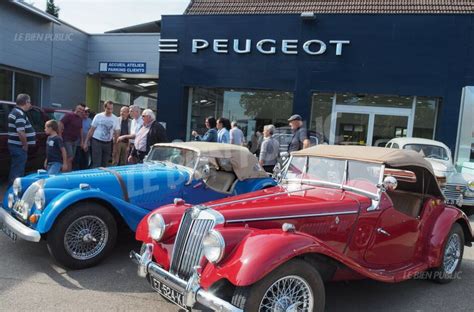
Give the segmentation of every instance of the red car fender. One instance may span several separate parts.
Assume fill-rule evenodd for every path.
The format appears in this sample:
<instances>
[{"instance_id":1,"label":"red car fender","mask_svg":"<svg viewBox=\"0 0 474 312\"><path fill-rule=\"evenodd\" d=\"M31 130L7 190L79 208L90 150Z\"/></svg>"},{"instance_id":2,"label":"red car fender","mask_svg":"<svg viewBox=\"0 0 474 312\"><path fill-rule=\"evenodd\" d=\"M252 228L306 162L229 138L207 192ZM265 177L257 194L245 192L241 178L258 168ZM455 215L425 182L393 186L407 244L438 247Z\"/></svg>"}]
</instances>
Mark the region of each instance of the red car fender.
<instances>
[{"instance_id":1,"label":"red car fender","mask_svg":"<svg viewBox=\"0 0 474 312\"><path fill-rule=\"evenodd\" d=\"M334 251L323 242L311 236L298 232L285 232L281 230L272 229L274 230L253 231L241 241L239 245L221 262L217 264L208 263L203 270L201 276L201 286L206 290L216 282L222 279L226 279L235 286L246 286L254 284L276 268L291 259L297 256L308 253L316 253L325 255L345 264L367 276L367 272L362 267L353 261Z\"/></svg>"},{"instance_id":2,"label":"red car fender","mask_svg":"<svg viewBox=\"0 0 474 312\"><path fill-rule=\"evenodd\" d=\"M464 213L458 209L449 207L446 207L437 218L432 230L427 249L428 253L428 265L431 267L437 267L441 264L444 246L448 235L454 223L458 222L463 228L465 236L465 244L470 246L473 239L473 233L468 219Z\"/></svg>"}]
</instances>

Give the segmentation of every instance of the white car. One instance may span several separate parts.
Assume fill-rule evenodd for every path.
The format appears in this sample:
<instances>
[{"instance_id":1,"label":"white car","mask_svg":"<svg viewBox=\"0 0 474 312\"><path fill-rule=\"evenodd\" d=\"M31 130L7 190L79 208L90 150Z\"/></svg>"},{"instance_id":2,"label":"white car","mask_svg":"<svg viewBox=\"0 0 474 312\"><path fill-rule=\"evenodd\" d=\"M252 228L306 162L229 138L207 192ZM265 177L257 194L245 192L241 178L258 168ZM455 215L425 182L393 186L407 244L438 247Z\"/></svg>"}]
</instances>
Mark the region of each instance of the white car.
<instances>
[{"instance_id":1,"label":"white car","mask_svg":"<svg viewBox=\"0 0 474 312\"><path fill-rule=\"evenodd\" d=\"M431 163L440 186L443 191L448 203L462 207L465 212L469 214L474 213L474 175L465 172L461 173L457 172L453 164L452 154L449 148L444 144L438 141L420 138L410 138L405 137L392 139L384 147L391 148L413 150L420 153Z\"/></svg>"}]
</instances>

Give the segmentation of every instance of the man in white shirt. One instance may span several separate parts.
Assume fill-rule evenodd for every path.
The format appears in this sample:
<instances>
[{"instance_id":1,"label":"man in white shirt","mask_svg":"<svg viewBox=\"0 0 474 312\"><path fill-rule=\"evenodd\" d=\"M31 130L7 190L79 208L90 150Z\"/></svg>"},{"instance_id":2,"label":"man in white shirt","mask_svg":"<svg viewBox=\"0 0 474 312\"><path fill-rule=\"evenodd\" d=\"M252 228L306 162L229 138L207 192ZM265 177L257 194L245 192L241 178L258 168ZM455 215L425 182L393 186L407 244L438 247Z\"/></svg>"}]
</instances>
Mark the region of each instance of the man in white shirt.
<instances>
[{"instance_id":1,"label":"man in white shirt","mask_svg":"<svg viewBox=\"0 0 474 312\"><path fill-rule=\"evenodd\" d=\"M83 148L87 152L89 142L91 139L92 157L92 168L102 167L106 167L111 159L112 149L112 144L115 143L118 137L120 129L120 125L118 117L113 114L113 101L106 101L104 104L104 112L97 114L93 120L86 139Z\"/></svg>"},{"instance_id":2,"label":"man in white shirt","mask_svg":"<svg viewBox=\"0 0 474 312\"><path fill-rule=\"evenodd\" d=\"M244 145L244 135L242 131L238 126L237 122L236 121L232 121L231 125L230 136L230 142L231 144L240 145Z\"/></svg>"},{"instance_id":3,"label":"man in white shirt","mask_svg":"<svg viewBox=\"0 0 474 312\"><path fill-rule=\"evenodd\" d=\"M132 105L129 107L130 111L130 115L132 118L130 129L130 134L128 135L120 136L117 141L120 142L124 141L129 140L129 149L128 154L129 156L133 148L136 136L136 135L139 131L143 125L143 119L141 116L141 108L136 105ZM134 163L137 161L133 161L130 163Z\"/></svg>"}]
</instances>

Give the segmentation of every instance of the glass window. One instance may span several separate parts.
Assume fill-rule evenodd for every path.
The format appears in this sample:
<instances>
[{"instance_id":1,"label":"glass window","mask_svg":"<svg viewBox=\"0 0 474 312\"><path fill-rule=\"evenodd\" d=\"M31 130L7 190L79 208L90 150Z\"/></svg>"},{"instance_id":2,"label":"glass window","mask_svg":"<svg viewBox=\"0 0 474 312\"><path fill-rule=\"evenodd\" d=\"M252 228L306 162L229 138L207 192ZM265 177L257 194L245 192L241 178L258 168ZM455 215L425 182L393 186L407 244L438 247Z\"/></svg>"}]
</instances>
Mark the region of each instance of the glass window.
<instances>
[{"instance_id":1,"label":"glass window","mask_svg":"<svg viewBox=\"0 0 474 312\"><path fill-rule=\"evenodd\" d=\"M413 137L425 138L429 139L433 139L434 135L434 130L436 119L437 107L440 100L439 98L421 97L417 97L416 104L414 124L413 131Z\"/></svg>"},{"instance_id":2,"label":"glass window","mask_svg":"<svg viewBox=\"0 0 474 312\"><path fill-rule=\"evenodd\" d=\"M206 132L204 121L208 116L221 117L225 117L232 121L237 121L239 126L244 133L248 142L256 131L263 131L263 125L272 124L277 127L288 126L287 118L291 115L293 106L293 94L289 92L277 91L255 90L213 89L197 88L193 88L190 101L190 126L189 133L194 130L201 134Z\"/></svg>"},{"instance_id":3,"label":"glass window","mask_svg":"<svg viewBox=\"0 0 474 312\"><path fill-rule=\"evenodd\" d=\"M424 157L443 160L449 160L449 152L444 148L439 146L420 144L406 144L403 149L412 150L418 152Z\"/></svg>"},{"instance_id":4,"label":"glass window","mask_svg":"<svg viewBox=\"0 0 474 312\"><path fill-rule=\"evenodd\" d=\"M7 133L8 131L8 121L7 117L9 113L9 109L8 111L7 108L5 104L1 104L0 102L0 133Z\"/></svg>"},{"instance_id":5,"label":"glass window","mask_svg":"<svg viewBox=\"0 0 474 312\"><path fill-rule=\"evenodd\" d=\"M105 86L101 86L101 101L104 102L109 100L112 101L117 104L122 105L126 105L126 106L130 105L130 97L131 99L130 93L111 88ZM114 110L115 112L115 108L114 106ZM120 110L120 106L118 109Z\"/></svg>"},{"instance_id":6,"label":"glass window","mask_svg":"<svg viewBox=\"0 0 474 312\"><path fill-rule=\"evenodd\" d=\"M12 96L12 86L13 72L8 70L2 69L0 69L0 100L11 101L13 101Z\"/></svg>"},{"instance_id":7,"label":"glass window","mask_svg":"<svg viewBox=\"0 0 474 312\"><path fill-rule=\"evenodd\" d=\"M397 143L393 143L391 147L391 148L398 149L399 149L399 145Z\"/></svg>"},{"instance_id":8,"label":"glass window","mask_svg":"<svg viewBox=\"0 0 474 312\"><path fill-rule=\"evenodd\" d=\"M41 106L41 78L36 77L21 73L15 72L15 96L21 93L25 93L30 95L32 104L37 106Z\"/></svg>"},{"instance_id":9,"label":"glass window","mask_svg":"<svg viewBox=\"0 0 474 312\"><path fill-rule=\"evenodd\" d=\"M324 182L334 183L339 185L343 183L345 169L345 165L346 161L344 160L326 158L316 157L309 157L308 165L307 178L308 179Z\"/></svg>"},{"instance_id":10,"label":"glass window","mask_svg":"<svg viewBox=\"0 0 474 312\"><path fill-rule=\"evenodd\" d=\"M357 94L353 94L347 93L345 94L338 94L336 100L338 105L364 106L388 107L403 108L412 108L413 102L413 96L404 96L382 95L375 95Z\"/></svg>"},{"instance_id":11,"label":"glass window","mask_svg":"<svg viewBox=\"0 0 474 312\"><path fill-rule=\"evenodd\" d=\"M27 113L28 118L29 120L36 132L44 132L44 125L45 123L42 117L42 116L41 112L37 109L35 108L31 108Z\"/></svg>"},{"instance_id":12,"label":"glass window","mask_svg":"<svg viewBox=\"0 0 474 312\"><path fill-rule=\"evenodd\" d=\"M381 167L379 164L374 164L356 161L349 161L348 167L347 178L347 185L353 187L371 192L372 193L377 193L377 185L380 179Z\"/></svg>"},{"instance_id":13,"label":"glass window","mask_svg":"<svg viewBox=\"0 0 474 312\"><path fill-rule=\"evenodd\" d=\"M312 97L311 116L310 121L309 130L316 132L316 136L321 139L325 142L328 142L329 135L331 127L331 119L332 107L334 98L334 94L322 93L314 93Z\"/></svg>"},{"instance_id":14,"label":"glass window","mask_svg":"<svg viewBox=\"0 0 474 312\"><path fill-rule=\"evenodd\" d=\"M290 163L286 172L285 177L287 179L302 179L305 168L307 157L293 157L291 163Z\"/></svg>"}]
</instances>

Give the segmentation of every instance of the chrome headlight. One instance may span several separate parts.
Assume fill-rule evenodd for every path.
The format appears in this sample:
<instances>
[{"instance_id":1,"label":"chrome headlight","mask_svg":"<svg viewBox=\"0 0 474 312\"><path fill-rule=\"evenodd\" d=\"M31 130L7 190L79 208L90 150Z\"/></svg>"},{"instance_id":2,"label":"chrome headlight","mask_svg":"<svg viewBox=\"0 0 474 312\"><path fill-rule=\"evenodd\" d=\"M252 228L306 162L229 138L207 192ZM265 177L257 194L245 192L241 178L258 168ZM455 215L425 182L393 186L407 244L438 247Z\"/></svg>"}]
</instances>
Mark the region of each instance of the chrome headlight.
<instances>
[{"instance_id":1,"label":"chrome headlight","mask_svg":"<svg viewBox=\"0 0 474 312\"><path fill-rule=\"evenodd\" d=\"M207 260L213 263L217 263L223 259L225 248L225 242L223 237L220 232L214 230L210 230L204 237L202 243L203 253Z\"/></svg>"},{"instance_id":2,"label":"chrome headlight","mask_svg":"<svg viewBox=\"0 0 474 312\"><path fill-rule=\"evenodd\" d=\"M9 193L8 196L8 208L11 209L13 208L14 202L14 195L11 193Z\"/></svg>"},{"instance_id":3,"label":"chrome headlight","mask_svg":"<svg viewBox=\"0 0 474 312\"><path fill-rule=\"evenodd\" d=\"M474 192L474 180L470 180L469 182L468 180L467 187L470 192Z\"/></svg>"},{"instance_id":4,"label":"chrome headlight","mask_svg":"<svg viewBox=\"0 0 474 312\"><path fill-rule=\"evenodd\" d=\"M148 225L149 235L153 240L158 241L162 238L164 234L166 229L166 225L164 220L160 213L156 213L149 216L148 221Z\"/></svg>"},{"instance_id":5,"label":"chrome headlight","mask_svg":"<svg viewBox=\"0 0 474 312\"><path fill-rule=\"evenodd\" d=\"M36 192L34 200L36 208L36 209L40 210L44 210L43 209L45 205L45 197L44 190L41 188Z\"/></svg>"},{"instance_id":6,"label":"chrome headlight","mask_svg":"<svg viewBox=\"0 0 474 312\"><path fill-rule=\"evenodd\" d=\"M14 195L18 197L19 197L22 191L21 186L21 180L20 178L16 178L13 183L12 187Z\"/></svg>"}]
</instances>

